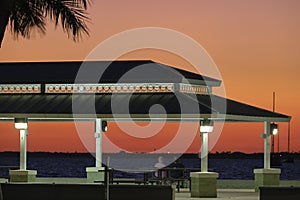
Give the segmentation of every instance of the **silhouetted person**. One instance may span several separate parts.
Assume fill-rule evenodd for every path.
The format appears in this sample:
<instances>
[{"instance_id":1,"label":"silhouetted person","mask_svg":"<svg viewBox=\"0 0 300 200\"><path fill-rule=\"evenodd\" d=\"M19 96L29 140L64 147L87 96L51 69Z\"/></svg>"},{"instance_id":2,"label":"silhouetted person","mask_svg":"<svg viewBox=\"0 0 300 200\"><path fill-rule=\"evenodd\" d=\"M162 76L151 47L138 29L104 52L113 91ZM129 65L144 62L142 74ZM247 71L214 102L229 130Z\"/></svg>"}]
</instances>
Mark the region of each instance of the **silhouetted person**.
<instances>
[{"instance_id":1,"label":"silhouetted person","mask_svg":"<svg viewBox=\"0 0 300 200\"><path fill-rule=\"evenodd\" d=\"M163 157L161 156L159 156L158 161L154 166L156 168L161 169L167 166L164 164ZM166 173L165 171L161 171L161 178L165 178L166 177ZM159 174L157 170L155 173L155 177L159 177Z\"/></svg>"}]
</instances>

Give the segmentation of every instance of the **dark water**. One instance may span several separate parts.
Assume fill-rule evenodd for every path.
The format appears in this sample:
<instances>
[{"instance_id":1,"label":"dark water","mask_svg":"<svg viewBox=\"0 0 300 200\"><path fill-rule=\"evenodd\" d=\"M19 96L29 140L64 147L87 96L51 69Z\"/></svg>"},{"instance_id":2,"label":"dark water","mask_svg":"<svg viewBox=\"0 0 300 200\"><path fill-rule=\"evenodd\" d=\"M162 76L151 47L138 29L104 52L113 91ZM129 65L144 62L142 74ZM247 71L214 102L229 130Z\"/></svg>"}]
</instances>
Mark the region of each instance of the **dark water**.
<instances>
[{"instance_id":1,"label":"dark water","mask_svg":"<svg viewBox=\"0 0 300 200\"><path fill-rule=\"evenodd\" d=\"M87 155L67 154L56 154L54 155L42 154L40 155L28 155L28 163L27 168L37 170L38 172L38 177L86 177L85 167L95 166L95 159L91 156ZM219 179L230 179L253 180L254 178L253 170L256 168L263 168L263 159L246 159L216 158L209 158L209 171L219 172ZM115 157L110 157L110 166L121 166L125 169L144 167L143 164L151 162L154 163L154 161L145 156L139 158L135 157L130 158L121 156ZM279 168L281 168L281 180L300 180L300 160L295 158L294 163L283 163ZM19 159L18 154L0 154L0 166L19 166ZM200 160L196 157L183 157L178 160L187 168L200 168ZM120 172L115 174L116 177L142 177L142 173L130 173ZM0 177L8 177L8 169L0 168ZM103 159L108 159L105 155Z\"/></svg>"}]
</instances>

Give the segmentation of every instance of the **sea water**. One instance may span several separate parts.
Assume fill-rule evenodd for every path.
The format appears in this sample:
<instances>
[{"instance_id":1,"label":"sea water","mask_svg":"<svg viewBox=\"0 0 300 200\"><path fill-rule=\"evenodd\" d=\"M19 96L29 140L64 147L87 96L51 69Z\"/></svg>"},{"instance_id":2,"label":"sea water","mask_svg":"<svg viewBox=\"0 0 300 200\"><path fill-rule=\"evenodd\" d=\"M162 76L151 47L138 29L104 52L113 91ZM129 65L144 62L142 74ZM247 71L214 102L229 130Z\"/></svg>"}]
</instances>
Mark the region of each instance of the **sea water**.
<instances>
[{"instance_id":1,"label":"sea water","mask_svg":"<svg viewBox=\"0 0 300 200\"><path fill-rule=\"evenodd\" d=\"M95 160L93 156L86 154L54 154L43 153L39 154L29 154L27 161L27 168L37 170L38 172L37 177L76 177L81 178L86 177L85 169L95 165ZM229 179L250 180L254 180L254 175L253 170L257 168L263 168L263 159L227 158L209 158L209 171L218 172L220 179ZM102 158L107 161L109 157L110 166L127 170L133 169L132 171L140 171L135 169L146 169L149 163L154 166L157 156L148 156L142 155L138 157L132 156L129 158L125 156L108 156L107 155ZM295 158L294 163L282 163L282 166L275 167L281 169L281 180L300 180L300 160ZM0 166L19 166L19 158L17 153L0 153ZM200 169L200 159L195 156L184 156L178 160L183 164L185 168ZM118 178L125 177L142 177L144 173L130 173L123 171L119 171L113 175ZM0 168L0 177L8 177L8 168Z\"/></svg>"}]
</instances>

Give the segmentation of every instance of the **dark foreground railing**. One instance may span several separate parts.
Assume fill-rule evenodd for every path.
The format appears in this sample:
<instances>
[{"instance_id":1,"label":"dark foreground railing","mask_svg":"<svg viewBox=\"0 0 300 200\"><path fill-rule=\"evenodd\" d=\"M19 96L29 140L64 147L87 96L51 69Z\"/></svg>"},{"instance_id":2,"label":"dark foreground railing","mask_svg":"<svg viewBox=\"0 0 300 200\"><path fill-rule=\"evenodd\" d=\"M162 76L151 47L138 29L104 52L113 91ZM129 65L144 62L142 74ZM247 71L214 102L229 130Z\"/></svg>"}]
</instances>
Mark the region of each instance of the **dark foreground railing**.
<instances>
[{"instance_id":1,"label":"dark foreground railing","mask_svg":"<svg viewBox=\"0 0 300 200\"><path fill-rule=\"evenodd\" d=\"M1 186L0 199L2 195L3 200L16 200L20 199L37 200L105 200L105 185L101 184L49 184L27 183L2 183ZM109 200L124 200L128 199L133 200L153 200L151 199L160 200L174 200L174 190L171 186L163 185L109 185Z\"/></svg>"},{"instance_id":2,"label":"dark foreground railing","mask_svg":"<svg viewBox=\"0 0 300 200\"><path fill-rule=\"evenodd\" d=\"M300 198L300 187L285 187L277 186L271 187L267 186L265 187L261 187L259 188L260 192L260 200L299 200Z\"/></svg>"}]
</instances>

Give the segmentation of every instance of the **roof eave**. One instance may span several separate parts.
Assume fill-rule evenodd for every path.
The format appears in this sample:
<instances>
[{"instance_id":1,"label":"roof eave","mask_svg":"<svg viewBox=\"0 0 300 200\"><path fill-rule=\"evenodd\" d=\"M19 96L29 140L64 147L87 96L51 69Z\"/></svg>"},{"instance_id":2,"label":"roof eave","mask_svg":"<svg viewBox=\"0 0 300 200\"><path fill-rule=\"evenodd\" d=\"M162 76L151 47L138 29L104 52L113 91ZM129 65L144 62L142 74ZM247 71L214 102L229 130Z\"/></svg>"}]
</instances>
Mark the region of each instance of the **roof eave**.
<instances>
[{"instance_id":1,"label":"roof eave","mask_svg":"<svg viewBox=\"0 0 300 200\"><path fill-rule=\"evenodd\" d=\"M115 115L107 114L99 114L95 115L91 114L5 114L0 117L0 121L13 121L14 117L26 118L30 121L88 121L92 121L96 118L101 118L105 120L112 121L167 121L172 122L172 121L176 122L185 121L199 121L206 118L216 121L223 122L288 122L291 120L291 116L281 117L248 116L242 115L244 116L238 115L230 115L214 113L212 114L200 114L202 115L194 114L168 114L167 116L163 114L157 114L151 115L150 119L148 114L131 114L129 118L127 114L113 114Z\"/></svg>"}]
</instances>

